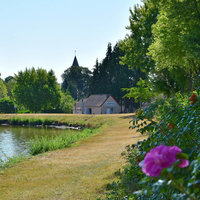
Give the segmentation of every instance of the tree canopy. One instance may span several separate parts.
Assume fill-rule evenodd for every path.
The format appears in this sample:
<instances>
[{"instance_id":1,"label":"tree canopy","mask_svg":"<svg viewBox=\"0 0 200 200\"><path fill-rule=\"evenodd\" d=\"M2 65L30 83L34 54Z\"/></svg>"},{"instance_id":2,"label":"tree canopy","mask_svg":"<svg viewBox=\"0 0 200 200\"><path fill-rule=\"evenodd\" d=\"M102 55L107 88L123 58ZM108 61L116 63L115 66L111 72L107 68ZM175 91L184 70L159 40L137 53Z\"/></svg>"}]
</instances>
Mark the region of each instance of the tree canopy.
<instances>
[{"instance_id":1,"label":"tree canopy","mask_svg":"<svg viewBox=\"0 0 200 200\"><path fill-rule=\"evenodd\" d=\"M121 61L123 64L127 64L130 68L134 68L139 69L147 73L147 74L155 68L155 63L151 58L151 57L147 55L148 49L151 44L153 40L152 33L152 25L156 23L157 19L158 11L157 7L152 3L148 1L144 1L144 5L142 6L137 6L139 5L134 6L133 10L131 9L130 8L129 26L127 26L127 29L132 32L131 33L125 37L125 39L120 42L120 48L126 53L122 56Z\"/></svg>"},{"instance_id":2,"label":"tree canopy","mask_svg":"<svg viewBox=\"0 0 200 200\"><path fill-rule=\"evenodd\" d=\"M0 101L0 113L14 113L15 112L14 103L13 101L6 98L1 98Z\"/></svg>"},{"instance_id":3,"label":"tree canopy","mask_svg":"<svg viewBox=\"0 0 200 200\"><path fill-rule=\"evenodd\" d=\"M62 112L67 113L72 113L74 104L75 102L73 98L69 92L65 92L67 93L61 93L61 98L60 105L59 107Z\"/></svg>"},{"instance_id":4,"label":"tree canopy","mask_svg":"<svg viewBox=\"0 0 200 200\"><path fill-rule=\"evenodd\" d=\"M144 73L142 73L140 69L131 68L129 70L128 65L124 65L120 64L120 57L124 55L123 51L119 48L119 44L117 43L112 49L112 45L109 43L107 48L107 52L105 58L100 62L96 61L91 79L90 80L89 90L90 94L112 94L119 103L122 103L122 98L125 94L125 92L121 90L123 88L135 86L140 77L145 77ZM124 100L123 101L123 105L124 103L126 107L128 107L135 102L134 101Z\"/></svg>"},{"instance_id":5,"label":"tree canopy","mask_svg":"<svg viewBox=\"0 0 200 200\"><path fill-rule=\"evenodd\" d=\"M9 98L10 99L14 101L15 101L14 92L13 92L15 87L16 81L14 77L10 76L9 76L5 78L5 85L7 89L7 94Z\"/></svg>"},{"instance_id":6,"label":"tree canopy","mask_svg":"<svg viewBox=\"0 0 200 200\"><path fill-rule=\"evenodd\" d=\"M16 85L14 91L17 103L22 105L26 108L33 112L39 112L44 110L53 109L59 106L61 96L60 91L60 89L56 81L56 78L53 71L51 69L48 73L46 70L42 69L37 69L33 68L31 69L26 69L23 73L23 71L18 72L18 76L17 74L15 78L16 80Z\"/></svg>"},{"instance_id":7,"label":"tree canopy","mask_svg":"<svg viewBox=\"0 0 200 200\"><path fill-rule=\"evenodd\" d=\"M8 97L7 94L7 89L3 81L1 79L0 82L0 99L3 98L7 98Z\"/></svg>"},{"instance_id":8,"label":"tree canopy","mask_svg":"<svg viewBox=\"0 0 200 200\"><path fill-rule=\"evenodd\" d=\"M163 1L156 1L158 5L159 13L157 22L151 27L153 27L152 31L154 39L153 43L150 46L148 55L152 56L153 60L157 63L157 70L167 69L171 71L173 69L180 69L185 72L185 77L188 81L187 89L191 91L193 87L193 83L192 79L196 76L198 76L200 71L200 42L199 38L200 28L200 2L193 0L184 0L180 1L174 0L175 1L169 0Z\"/></svg>"},{"instance_id":9,"label":"tree canopy","mask_svg":"<svg viewBox=\"0 0 200 200\"><path fill-rule=\"evenodd\" d=\"M127 27L131 32L124 40L120 42L120 48L125 52L122 58L122 63L127 65L131 68L141 69L145 73L154 91L169 94L180 91L185 92L191 91L193 87L196 87L200 82L199 69L200 71L199 62L199 37L200 23L199 12L200 3L195 0L184 0L180 1L176 0L145 0L143 5L137 6L130 10L130 25Z\"/></svg>"},{"instance_id":10,"label":"tree canopy","mask_svg":"<svg viewBox=\"0 0 200 200\"><path fill-rule=\"evenodd\" d=\"M71 66L71 67L64 71L64 72L62 75L62 79L63 81L61 87L63 92L65 92L69 91L74 99L83 98L83 97L88 95L88 90L89 80L91 75L91 71L87 68L78 66Z\"/></svg>"},{"instance_id":11,"label":"tree canopy","mask_svg":"<svg viewBox=\"0 0 200 200\"><path fill-rule=\"evenodd\" d=\"M143 80L141 77L140 80L137 82L136 87L128 88L124 88L123 91L129 92L123 97L126 97L130 99L130 98L134 98L135 100L135 102L140 102L140 108L142 102L146 102L150 101L150 100L153 96L152 91L151 93L150 87L147 81L148 80Z\"/></svg>"}]
</instances>

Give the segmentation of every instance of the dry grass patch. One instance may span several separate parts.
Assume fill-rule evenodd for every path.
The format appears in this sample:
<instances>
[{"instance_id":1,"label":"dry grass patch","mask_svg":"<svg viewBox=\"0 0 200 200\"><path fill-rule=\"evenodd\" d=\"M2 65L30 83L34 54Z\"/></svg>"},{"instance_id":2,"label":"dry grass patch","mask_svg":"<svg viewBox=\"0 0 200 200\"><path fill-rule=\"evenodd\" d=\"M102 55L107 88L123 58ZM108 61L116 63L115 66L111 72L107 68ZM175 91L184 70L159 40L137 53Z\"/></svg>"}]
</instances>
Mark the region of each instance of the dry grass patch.
<instances>
[{"instance_id":1,"label":"dry grass patch","mask_svg":"<svg viewBox=\"0 0 200 200\"><path fill-rule=\"evenodd\" d=\"M86 127L96 128L100 127L103 125L112 125L112 124L117 118L117 116L112 115L87 115L69 114L0 114L0 121L3 120L14 121L12 120L19 121L30 121L35 122L39 121L48 122L57 122L66 124L71 125L88 126Z\"/></svg>"},{"instance_id":2,"label":"dry grass patch","mask_svg":"<svg viewBox=\"0 0 200 200\"><path fill-rule=\"evenodd\" d=\"M131 120L130 115L112 115L113 119L112 125L102 129L100 134L94 136L83 141L79 142L79 144L70 148L47 153L42 155L36 156L13 167L6 170L0 174L0 195L1 199L9 200L16 199L31 199L35 200L40 199L55 199L63 200L96 199L104 196L106 184L116 179L116 177L112 175L125 163L121 156L121 153L124 149L126 145L135 143L139 140L141 140L145 137L139 137L139 135L132 130L128 129L129 125L128 122Z\"/></svg>"}]
</instances>

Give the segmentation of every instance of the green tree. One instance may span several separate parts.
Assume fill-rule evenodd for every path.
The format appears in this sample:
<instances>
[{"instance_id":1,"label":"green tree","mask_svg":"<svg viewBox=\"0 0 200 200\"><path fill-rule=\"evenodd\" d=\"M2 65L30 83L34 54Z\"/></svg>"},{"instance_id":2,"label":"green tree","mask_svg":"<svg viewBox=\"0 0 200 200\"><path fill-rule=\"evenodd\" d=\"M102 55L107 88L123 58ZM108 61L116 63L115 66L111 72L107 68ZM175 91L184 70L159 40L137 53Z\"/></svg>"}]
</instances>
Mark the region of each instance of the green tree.
<instances>
[{"instance_id":1,"label":"green tree","mask_svg":"<svg viewBox=\"0 0 200 200\"><path fill-rule=\"evenodd\" d=\"M141 104L145 102L149 102L150 100L153 96L153 94L147 80L143 80L141 77L140 79L137 83L136 85L137 85L136 87L128 88L123 88L123 91L129 92L123 97L126 98L130 98L128 99L132 98L136 101L134 102L140 102L140 106L141 108Z\"/></svg>"},{"instance_id":2,"label":"green tree","mask_svg":"<svg viewBox=\"0 0 200 200\"><path fill-rule=\"evenodd\" d=\"M112 49L112 46L109 42L107 49L106 55L100 64L97 59L96 64L94 67L93 74L90 80L90 83L89 88L90 94L112 94L119 103L122 103L122 98L125 94L125 92L121 90L121 88L130 87L131 87L135 86L140 77L145 77L144 73L142 73L140 69L133 68L129 69L127 65L124 65L120 64L120 57L124 55L124 52L119 48L119 44L117 43ZM131 111L133 107L132 105L135 101L123 100L123 104L125 107L126 111Z\"/></svg>"},{"instance_id":3,"label":"green tree","mask_svg":"<svg viewBox=\"0 0 200 200\"><path fill-rule=\"evenodd\" d=\"M59 108L60 108L61 112L68 113L72 113L74 105L75 102L73 98L70 94L71 93L67 92L65 93L61 93L61 100Z\"/></svg>"},{"instance_id":4,"label":"green tree","mask_svg":"<svg viewBox=\"0 0 200 200\"><path fill-rule=\"evenodd\" d=\"M5 78L5 83L7 83L13 80L15 78L13 76L9 76Z\"/></svg>"},{"instance_id":5,"label":"green tree","mask_svg":"<svg viewBox=\"0 0 200 200\"><path fill-rule=\"evenodd\" d=\"M112 94L119 102L124 95L124 92L122 92L121 88L135 86L140 77L145 76L141 71L134 68L130 69L129 69L127 65L121 65L120 62L120 57L124 55L123 51L119 48L119 44L118 43L114 46L113 50L111 44L108 44L106 56L102 61L100 64L97 59L96 64L93 71L93 76L91 77L90 84L90 93L93 94L98 94L107 93Z\"/></svg>"},{"instance_id":6,"label":"green tree","mask_svg":"<svg viewBox=\"0 0 200 200\"><path fill-rule=\"evenodd\" d=\"M151 86L154 91L164 93L168 95L180 91L184 92L191 81L188 77L188 73L180 64L170 68L167 63L165 68L161 63L160 67L158 60L153 57L151 47L155 42L155 38L156 34L164 40L169 40L165 42L166 48L171 54L175 55L170 48L174 48L171 45L175 37L168 38L167 33L168 35L169 30L168 28L164 29L165 23L159 24L157 28L163 30L154 34L151 29L158 24L159 18L161 11L169 4L164 1L152 0L145 0L144 5L140 6L135 6L133 10L130 10L130 25L127 27L131 32L124 40L120 42L120 48L126 53L122 57L122 63L127 65L131 68L135 68L140 69L145 72ZM164 62L163 56L168 57L167 51L163 51L163 53L160 53L160 42L158 42L159 45L155 45L156 51L154 51L154 55L160 58L160 62ZM199 78L198 73L196 73L196 80L200 79ZM176 47L176 42L174 42L173 46ZM172 18L174 18L177 13L176 12ZM176 35L179 33L175 32L174 35ZM171 22L173 27L174 22ZM166 13L170 13L167 10ZM176 50L179 51L178 47Z\"/></svg>"},{"instance_id":7,"label":"green tree","mask_svg":"<svg viewBox=\"0 0 200 200\"><path fill-rule=\"evenodd\" d=\"M78 97L79 99L84 97L88 95L89 80L91 75L91 71L87 68L82 67L78 66L71 66L71 67L64 71L64 72L62 75L62 81L63 79L62 85L61 87L63 92L69 91L74 99L77 99L77 89L78 91Z\"/></svg>"},{"instance_id":8,"label":"green tree","mask_svg":"<svg viewBox=\"0 0 200 200\"><path fill-rule=\"evenodd\" d=\"M10 100L5 98L1 98L0 101L0 113L14 113L15 112L14 103L14 102Z\"/></svg>"},{"instance_id":9,"label":"green tree","mask_svg":"<svg viewBox=\"0 0 200 200\"><path fill-rule=\"evenodd\" d=\"M167 69L168 70L176 69L180 69L185 72L185 77L188 83L186 90L192 91L195 78L199 81L200 64L200 42L199 38L200 30L200 2L195 0L184 0L180 1L176 0L165 0L158 1L156 0L159 10L159 14L157 18L157 22L152 26L153 28L152 33L153 31L154 42L150 45L149 50L149 54L157 64L157 70Z\"/></svg>"},{"instance_id":10,"label":"green tree","mask_svg":"<svg viewBox=\"0 0 200 200\"><path fill-rule=\"evenodd\" d=\"M14 91L15 97L17 102L22 105L26 108L33 112L40 112L44 110L48 110L57 108L60 102L61 95L60 93L60 89L56 81L56 78L53 71L51 69L48 73L46 70L42 69L37 69L37 70L34 68L30 69L26 69L23 73L22 71L18 72L18 76L17 74L15 78L16 80L16 85Z\"/></svg>"},{"instance_id":11,"label":"green tree","mask_svg":"<svg viewBox=\"0 0 200 200\"><path fill-rule=\"evenodd\" d=\"M10 76L9 76L5 78L5 85L7 89L7 94L8 96L11 100L15 101L14 95L14 91L13 93L15 86L16 82L14 77Z\"/></svg>"},{"instance_id":12,"label":"green tree","mask_svg":"<svg viewBox=\"0 0 200 200\"><path fill-rule=\"evenodd\" d=\"M7 90L5 85L1 79L0 82L0 99L3 98L7 98L8 97L7 94Z\"/></svg>"},{"instance_id":13,"label":"green tree","mask_svg":"<svg viewBox=\"0 0 200 200\"><path fill-rule=\"evenodd\" d=\"M120 47L125 54L121 57L121 60L122 64L125 64L132 68L140 69L148 75L148 73L153 71L155 67L155 62L151 58L151 57L147 55L149 46L150 46L153 40L152 33L152 25L156 23L157 20L158 10L157 6L155 4L148 0L149 1L144 1L144 5L139 6L139 5L134 6L133 11L131 8L130 11L130 15L129 19L130 25L126 28L132 33L125 37L125 39L120 42Z\"/></svg>"}]
</instances>

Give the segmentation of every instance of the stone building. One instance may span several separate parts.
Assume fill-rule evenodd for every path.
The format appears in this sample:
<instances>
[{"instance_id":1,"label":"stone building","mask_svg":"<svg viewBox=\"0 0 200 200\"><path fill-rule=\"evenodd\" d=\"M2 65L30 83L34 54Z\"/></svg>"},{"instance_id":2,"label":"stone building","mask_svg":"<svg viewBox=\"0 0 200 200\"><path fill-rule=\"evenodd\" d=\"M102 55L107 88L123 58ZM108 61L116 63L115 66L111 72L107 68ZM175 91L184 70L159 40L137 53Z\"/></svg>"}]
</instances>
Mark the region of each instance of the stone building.
<instances>
[{"instance_id":1,"label":"stone building","mask_svg":"<svg viewBox=\"0 0 200 200\"><path fill-rule=\"evenodd\" d=\"M121 107L119 104L112 95L106 94L95 94L97 95L92 95L85 99L82 99L74 105L73 112L75 114L116 114L121 112Z\"/></svg>"}]
</instances>

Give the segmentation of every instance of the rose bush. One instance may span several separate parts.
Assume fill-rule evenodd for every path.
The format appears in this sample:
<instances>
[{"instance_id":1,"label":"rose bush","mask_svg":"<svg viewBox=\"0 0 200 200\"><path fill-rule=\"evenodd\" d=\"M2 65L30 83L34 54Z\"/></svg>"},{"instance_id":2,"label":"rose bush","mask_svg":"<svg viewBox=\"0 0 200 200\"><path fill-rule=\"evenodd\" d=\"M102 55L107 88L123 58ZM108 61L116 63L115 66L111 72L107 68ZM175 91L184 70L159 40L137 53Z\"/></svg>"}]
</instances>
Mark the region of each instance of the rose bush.
<instances>
[{"instance_id":1,"label":"rose bush","mask_svg":"<svg viewBox=\"0 0 200 200\"><path fill-rule=\"evenodd\" d=\"M200 199L200 117L200 94L199 89L193 92L190 96L178 94L175 97L167 99L162 98L158 98L151 104L140 112L131 123L131 128L135 129L142 134L146 134L149 136L146 140L138 142L136 145L129 146L127 160L129 164L125 168L125 170L121 174L119 182L112 184L111 190L107 195L107 199L137 199L146 200L160 199L164 200L173 199L179 200ZM138 165L138 160L145 160L140 164L142 168ZM173 123L173 128L168 126ZM133 188L129 191L125 188Z\"/></svg>"}]
</instances>

